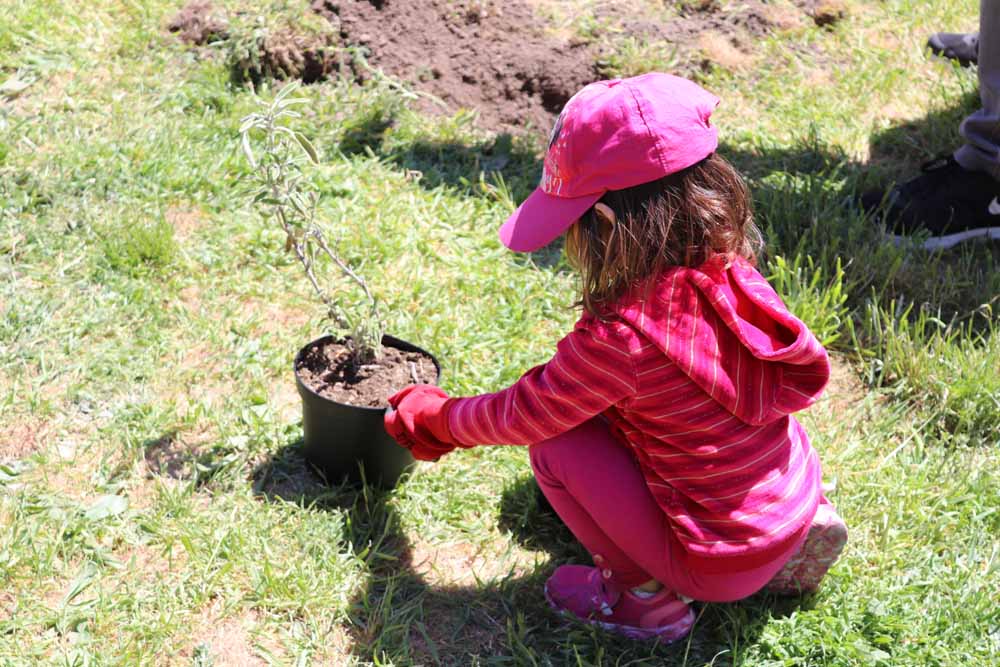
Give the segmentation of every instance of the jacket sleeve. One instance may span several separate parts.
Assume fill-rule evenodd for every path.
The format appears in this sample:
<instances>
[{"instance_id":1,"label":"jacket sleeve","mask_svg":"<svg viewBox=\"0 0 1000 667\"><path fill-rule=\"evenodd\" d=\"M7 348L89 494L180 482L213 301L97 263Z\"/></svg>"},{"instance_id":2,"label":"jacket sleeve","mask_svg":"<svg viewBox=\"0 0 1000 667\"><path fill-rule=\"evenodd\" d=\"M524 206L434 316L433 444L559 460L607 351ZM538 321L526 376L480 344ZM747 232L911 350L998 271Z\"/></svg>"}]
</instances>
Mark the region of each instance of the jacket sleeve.
<instances>
[{"instance_id":1,"label":"jacket sleeve","mask_svg":"<svg viewBox=\"0 0 1000 667\"><path fill-rule=\"evenodd\" d=\"M629 338L612 324L592 323L589 327L582 322L558 343L556 352L551 360L528 371L513 385L499 392L458 399L450 409L448 417L452 435L461 445L498 444L526 445L544 441L571 429L636 393L636 378L633 360L629 350Z\"/></svg>"}]
</instances>

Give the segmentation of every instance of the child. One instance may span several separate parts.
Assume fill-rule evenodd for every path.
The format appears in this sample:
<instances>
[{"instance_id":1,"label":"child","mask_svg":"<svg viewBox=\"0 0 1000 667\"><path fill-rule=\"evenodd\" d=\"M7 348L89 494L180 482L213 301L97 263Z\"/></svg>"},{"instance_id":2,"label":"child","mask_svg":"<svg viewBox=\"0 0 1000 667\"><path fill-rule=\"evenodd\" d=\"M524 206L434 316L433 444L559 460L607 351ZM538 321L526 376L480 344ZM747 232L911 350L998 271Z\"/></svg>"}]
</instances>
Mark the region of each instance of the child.
<instances>
[{"instance_id":1,"label":"child","mask_svg":"<svg viewBox=\"0 0 1000 667\"><path fill-rule=\"evenodd\" d=\"M457 447L490 444L528 444L532 469L548 501L592 556L595 567L560 566L546 583L545 594L552 607L632 637L673 641L688 633L695 617L687 601L736 601L766 587L779 592L813 591L846 542L846 527L822 495L819 460L804 430L790 414L814 403L827 383L830 369L825 351L804 324L789 313L753 264L761 240L752 219L747 187L732 167L715 153L718 133L708 120L719 100L689 80L655 72L630 79L598 82L585 87L567 103L551 135L540 185L500 229L500 239L514 251L535 251L567 231L565 251L582 278L584 314L548 363L531 369L515 385L494 394L450 399L438 387L411 385L391 398L385 428L418 459L434 460Z\"/></svg>"}]
</instances>

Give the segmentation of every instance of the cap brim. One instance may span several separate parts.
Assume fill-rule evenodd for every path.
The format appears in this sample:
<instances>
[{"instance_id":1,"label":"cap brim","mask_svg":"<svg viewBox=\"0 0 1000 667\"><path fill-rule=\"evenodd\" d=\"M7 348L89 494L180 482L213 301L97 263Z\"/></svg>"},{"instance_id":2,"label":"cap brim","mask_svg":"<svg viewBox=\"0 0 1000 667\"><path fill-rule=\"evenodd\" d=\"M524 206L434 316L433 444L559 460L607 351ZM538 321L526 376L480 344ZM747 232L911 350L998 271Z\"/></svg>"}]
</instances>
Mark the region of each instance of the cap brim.
<instances>
[{"instance_id":1,"label":"cap brim","mask_svg":"<svg viewBox=\"0 0 1000 667\"><path fill-rule=\"evenodd\" d=\"M499 237L504 245L517 252L531 252L547 245L563 233L602 197L603 193L599 193L575 198L562 198L547 194L539 187L525 200L500 228Z\"/></svg>"}]
</instances>

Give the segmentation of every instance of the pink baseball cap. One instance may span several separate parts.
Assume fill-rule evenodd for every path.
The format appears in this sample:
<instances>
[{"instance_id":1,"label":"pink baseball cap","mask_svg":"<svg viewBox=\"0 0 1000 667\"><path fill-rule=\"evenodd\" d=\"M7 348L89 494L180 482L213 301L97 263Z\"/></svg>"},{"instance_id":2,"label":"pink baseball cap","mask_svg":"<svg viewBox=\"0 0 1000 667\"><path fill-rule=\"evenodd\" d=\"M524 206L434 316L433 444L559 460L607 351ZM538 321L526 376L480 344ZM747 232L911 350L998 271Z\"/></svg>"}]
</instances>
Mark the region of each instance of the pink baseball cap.
<instances>
[{"instance_id":1,"label":"pink baseball cap","mask_svg":"<svg viewBox=\"0 0 1000 667\"><path fill-rule=\"evenodd\" d=\"M534 251L553 241L574 223L608 191L624 189L659 179L695 164L715 151L718 143L717 129L710 125L709 117L719 103L718 98L691 81L668 74L654 72L636 77L595 82L584 87L567 102L553 128L544 162L541 184L500 227L500 240L512 250L520 252Z\"/></svg>"}]
</instances>

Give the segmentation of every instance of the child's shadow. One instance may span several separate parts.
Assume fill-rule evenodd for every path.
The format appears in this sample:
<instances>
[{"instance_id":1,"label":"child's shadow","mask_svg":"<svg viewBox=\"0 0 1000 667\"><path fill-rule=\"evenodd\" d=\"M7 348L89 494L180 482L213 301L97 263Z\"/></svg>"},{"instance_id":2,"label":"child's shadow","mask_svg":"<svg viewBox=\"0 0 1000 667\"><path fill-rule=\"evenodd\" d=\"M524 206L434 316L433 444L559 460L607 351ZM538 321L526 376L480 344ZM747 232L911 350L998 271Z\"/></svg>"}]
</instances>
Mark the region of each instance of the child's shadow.
<instances>
[{"instance_id":1,"label":"child's shadow","mask_svg":"<svg viewBox=\"0 0 1000 667\"><path fill-rule=\"evenodd\" d=\"M467 573L445 572L441 574L466 576L438 576L439 569L454 569L462 562L460 558L442 558L444 566L430 562L439 556L422 545L415 546L403 529L394 504L397 491L329 484L306 462L302 454L302 443L299 439L276 452L253 471L253 488L258 498L270 502L281 501L294 503L305 509L330 511L344 515L344 540L361 561L365 582L350 599L346 631L349 655L332 655L333 664L394 664L467 665L483 658L512 655L511 640L531 630L523 624L526 614L535 625L539 605L529 612L533 595L540 588L547 572L536 572L524 577L509 577L469 585L443 584L433 580L468 579Z\"/></svg>"},{"instance_id":2,"label":"child's shadow","mask_svg":"<svg viewBox=\"0 0 1000 667\"><path fill-rule=\"evenodd\" d=\"M814 596L784 597L761 593L734 603L695 603L695 612L700 615L691 636L690 645L683 650L674 651L675 658L686 652L688 662L699 656L709 660L723 653L742 652L757 642L762 631L772 619L787 617L798 610L810 610L815 604ZM530 549L547 551L558 565L565 562L590 564L590 556L574 537L545 499L533 477L528 474L506 489L501 500L499 526L523 546Z\"/></svg>"}]
</instances>

